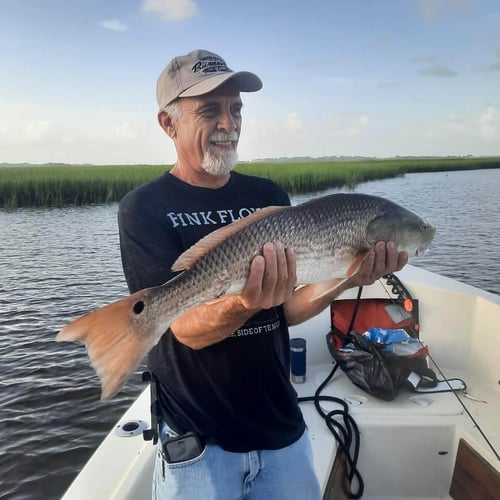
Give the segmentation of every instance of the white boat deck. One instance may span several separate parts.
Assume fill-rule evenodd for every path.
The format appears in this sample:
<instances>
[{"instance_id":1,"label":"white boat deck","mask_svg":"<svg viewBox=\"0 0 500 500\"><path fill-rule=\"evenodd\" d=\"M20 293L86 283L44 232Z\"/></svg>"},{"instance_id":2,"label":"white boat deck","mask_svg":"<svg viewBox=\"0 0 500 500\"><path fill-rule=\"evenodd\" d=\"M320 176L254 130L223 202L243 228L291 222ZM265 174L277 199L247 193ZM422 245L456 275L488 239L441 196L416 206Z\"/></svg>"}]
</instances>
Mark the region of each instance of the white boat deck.
<instances>
[{"instance_id":1,"label":"white boat deck","mask_svg":"<svg viewBox=\"0 0 500 500\"><path fill-rule=\"evenodd\" d=\"M361 432L361 448L358 466L364 479L366 499L447 499L459 441L462 436L474 448L500 473L500 463L453 393L421 394L403 390L394 401L388 402L370 396L353 385L339 369L321 394L339 397L348 402L350 411ZM500 365L498 361L500 352L500 297L467 286L408 265L400 276L411 291L420 301L421 337L429 346L432 355L446 376L462 378L467 383L467 392L477 400L459 396L496 449L500 449ZM150 442L144 442L142 435L119 438L113 429L67 492L64 499L127 499L150 498L151 482L155 450ZM331 370L333 361L326 347L325 336L329 329L329 313L325 312L291 331L291 335L307 338L307 376L305 384L294 384L299 397L312 396ZM322 485L326 485L337 448L334 438L312 403L300 403L309 430L317 473ZM142 420L149 424L149 390L145 390L119 422ZM368 288L364 295L381 296L376 286ZM321 406L327 410L334 409L334 404L321 402Z\"/></svg>"}]
</instances>

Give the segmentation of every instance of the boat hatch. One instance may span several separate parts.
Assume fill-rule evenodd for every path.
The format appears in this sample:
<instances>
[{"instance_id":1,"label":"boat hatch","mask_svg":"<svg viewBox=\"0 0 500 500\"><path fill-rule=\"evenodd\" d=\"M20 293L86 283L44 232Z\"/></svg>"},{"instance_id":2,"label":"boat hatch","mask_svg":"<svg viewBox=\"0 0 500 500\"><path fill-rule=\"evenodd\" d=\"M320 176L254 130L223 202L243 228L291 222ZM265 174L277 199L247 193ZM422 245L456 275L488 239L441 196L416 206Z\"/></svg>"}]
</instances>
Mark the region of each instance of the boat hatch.
<instances>
[{"instance_id":1,"label":"boat hatch","mask_svg":"<svg viewBox=\"0 0 500 500\"><path fill-rule=\"evenodd\" d=\"M141 420L125 420L120 422L119 422L115 429L116 436L125 437L134 437L132 436L142 435L144 431L148 429L148 425L145 421Z\"/></svg>"}]
</instances>

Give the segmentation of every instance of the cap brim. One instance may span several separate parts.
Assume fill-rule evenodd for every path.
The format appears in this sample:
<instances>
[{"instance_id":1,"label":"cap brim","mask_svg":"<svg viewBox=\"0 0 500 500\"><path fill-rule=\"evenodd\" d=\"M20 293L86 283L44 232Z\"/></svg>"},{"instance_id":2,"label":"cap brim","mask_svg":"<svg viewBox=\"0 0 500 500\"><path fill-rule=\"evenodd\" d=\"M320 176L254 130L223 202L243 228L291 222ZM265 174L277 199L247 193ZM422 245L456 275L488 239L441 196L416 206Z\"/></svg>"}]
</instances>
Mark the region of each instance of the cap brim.
<instances>
[{"instance_id":1,"label":"cap brim","mask_svg":"<svg viewBox=\"0 0 500 500\"><path fill-rule=\"evenodd\" d=\"M250 72L240 71L214 75L192 86L181 93L180 93L178 97L191 97L205 94L210 92L229 80L236 84L236 89L240 92L254 92L260 90L262 87L262 82L258 76Z\"/></svg>"}]
</instances>

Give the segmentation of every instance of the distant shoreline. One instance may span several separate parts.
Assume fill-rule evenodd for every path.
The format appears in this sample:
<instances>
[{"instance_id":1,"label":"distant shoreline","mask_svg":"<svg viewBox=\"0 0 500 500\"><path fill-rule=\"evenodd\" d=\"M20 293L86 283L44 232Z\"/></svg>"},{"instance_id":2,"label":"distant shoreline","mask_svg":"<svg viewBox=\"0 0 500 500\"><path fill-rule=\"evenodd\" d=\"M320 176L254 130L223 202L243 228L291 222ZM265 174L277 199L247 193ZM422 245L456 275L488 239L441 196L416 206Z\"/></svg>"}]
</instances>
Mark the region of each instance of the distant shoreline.
<instances>
[{"instance_id":1,"label":"distant shoreline","mask_svg":"<svg viewBox=\"0 0 500 500\"><path fill-rule=\"evenodd\" d=\"M130 190L145 183L169 170L173 165L76 165L58 164L32 165L18 164L14 166L0 163L0 209L13 209L23 207L53 207L76 206L117 202ZM280 161L240 163L236 166L236 171L243 173L272 179L292 195L302 193L318 191L330 188L352 187L362 182L405 175L409 173L500 168L500 157L401 158L382 160L377 159L313 161Z\"/></svg>"},{"instance_id":2,"label":"distant shoreline","mask_svg":"<svg viewBox=\"0 0 500 500\"><path fill-rule=\"evenodd\" d=\"M359 163L374 162L411 161L441 161L458 160L471 161L496 160L500 161L500 156L449 155L445 156L412 156L414 155L402 156L386 157L388 158L367 156L330 156L312 157L308 156L300 157L280 157L260 158L238 162L239 165L270 163L284 164L291 163L315 163L338 162L355 162ZM1 162L0 168L31 167L95 167L118 166L138 166L163 167L167 164L148 164L144 163L126 164L106 164L51 162L40 163L20 162L15 163L9 162Z\"/></svg>"}]
</instances>

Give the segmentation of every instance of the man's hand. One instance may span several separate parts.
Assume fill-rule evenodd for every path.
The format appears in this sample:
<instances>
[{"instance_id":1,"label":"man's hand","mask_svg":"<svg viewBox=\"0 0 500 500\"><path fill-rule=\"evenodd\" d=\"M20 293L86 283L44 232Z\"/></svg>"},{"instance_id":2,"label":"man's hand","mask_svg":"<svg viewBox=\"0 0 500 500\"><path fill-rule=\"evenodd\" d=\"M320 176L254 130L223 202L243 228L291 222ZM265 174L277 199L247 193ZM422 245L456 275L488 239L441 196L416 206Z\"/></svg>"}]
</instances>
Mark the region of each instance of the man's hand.
<instances>
[{"instance_id":1,"label":"man's hand","mask_svg":"<svg viewBox=\"0 0 500 500\"><path fill-rule=\"evenodd\" d=\"M375 244L374 250L370 251L361 266L358 272L349 280L349 285L353 287L356 286L370 285L383 276L387 274L401 270L408 263L408 256L407 252L398 252L393 242L388 242L380 241Z\"/></svg>"},{"instance_id":2,"label":"man's hand","mask_svg":"<svg viewBox=\"0 0 500 500\"><path fill-rule=\"evenodd\" d=\"M281 243L267 243L263 247L263 255L254 257L245 287L240 294L227 296L222 300L212 304L203 304L189 311L171 325L171 329L178 340L192 348L199 349L218 342L231 334L254 314L261 310L284 304L286 317L289 325L300 323L323 310L339 293L348 288L372 283L384 275L399 270L406 264L408 257L405 252L398 252L392 243L378 242L362 263L359 271L331 294L311 302L310 298L313 286L302 287L294 293L296 282L296 258L293 249L284 249Z\"/></svg>"},{"instance_id":3,"label":"man's hand","mask_svg":"<svg viewBox=\"0 0 500 500\"><path fill-rule=\"evenodd\" d=\"M269 242L263 246L263 255L255 257L251 263L250 272L244 289L240 295L240 299L245 308L252 311L257 311L261 309L266 309L283 304L292 296L296 282L296 262L295 255L292 249L284 249L280 242L273 243Z\"/></svg>"},{"instance_id":4,"label":"man's hand","mask_svg":"<svg viewBox=\"0 0 500 500\"><path fill-rule=\"evenodd\" d=\"M211 303L202 304L188 311L172 323L171 329L178 341L194 349L200 349L218 342L229 336L258 311L280 305L289 300L293 293L296 280L296 261L294 252L290 249L285 250L281 243L266 243L263 247L263 255L257 256L253 259L245 287L240 294L231 294Z\"/></svg>"},{"instance_id":5,"label":"man's hand","mask_svg":"<svg viewBox=\"0 0 500 500\"><path fill-rule=\"evenodd\" d=\"M269 242L263 246L263 255L255 257L252 262L249 275L244 289L239 296L241 303L245 309L256 312L261 309L265 309L285 303L292 297L296 284L296 259L292 248L284 249L280 242L273 243ZM408 261L408 256L406 252L398 252L392 242L379 241L366 257L357 273L353 276L343 285L341 289L371 284L386 274L401 270Z\"/></svg>"}]
</instances>

